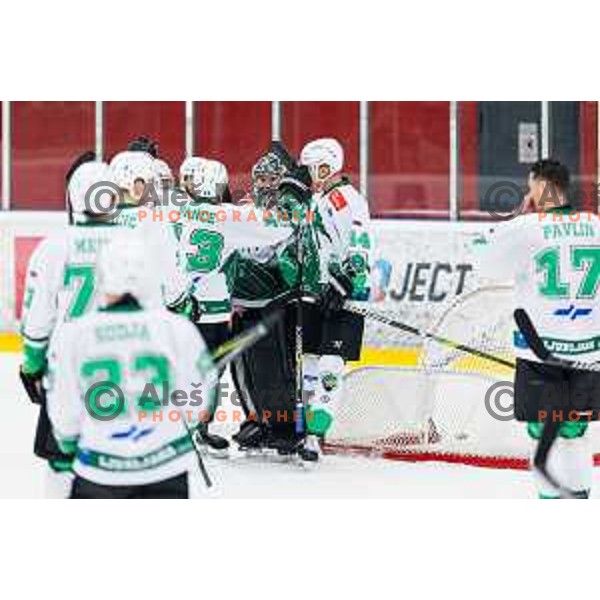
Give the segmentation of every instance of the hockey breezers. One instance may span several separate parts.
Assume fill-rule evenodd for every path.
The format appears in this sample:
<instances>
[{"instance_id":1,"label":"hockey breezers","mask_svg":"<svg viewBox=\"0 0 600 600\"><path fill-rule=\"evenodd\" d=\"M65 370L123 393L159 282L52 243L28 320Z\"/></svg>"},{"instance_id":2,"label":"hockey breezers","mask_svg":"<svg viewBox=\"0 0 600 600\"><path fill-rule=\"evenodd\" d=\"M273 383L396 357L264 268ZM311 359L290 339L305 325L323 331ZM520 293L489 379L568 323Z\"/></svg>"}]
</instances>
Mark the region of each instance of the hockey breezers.
<instances>
[{"instance_id":1,"label":"hockey breezers","mask_svg":"<svg viewBox=\"0 0 600 600\"><path fill-rule=\"evenodd\" d=\"M566 369L581 370L600 372L600 364L564 359L555 356L548 350L539 336L527 312L523 308L515 309L514 318L516 323L527 344L536 357L545 364ZM546 421L534 455L533 463L535 471L559 494L561 498L571 499L580 497L577 493L563 486L547 469L547 462L550 451L558 435L562 423L558 420L553 419Z\"/></svg>"}]
</instances>

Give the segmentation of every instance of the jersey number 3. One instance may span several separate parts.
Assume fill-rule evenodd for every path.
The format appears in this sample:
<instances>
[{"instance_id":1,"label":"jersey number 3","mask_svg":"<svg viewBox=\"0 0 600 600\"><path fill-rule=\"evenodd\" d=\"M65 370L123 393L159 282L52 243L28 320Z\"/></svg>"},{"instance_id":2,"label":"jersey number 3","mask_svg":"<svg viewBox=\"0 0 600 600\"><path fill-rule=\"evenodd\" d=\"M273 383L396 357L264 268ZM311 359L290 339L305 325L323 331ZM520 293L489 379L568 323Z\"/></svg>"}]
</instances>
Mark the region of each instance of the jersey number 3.
<instances>
[{"instance_id":1,"label":"jersey number 3","mask_svg":"<svg viewBox=\"0 0 600 600\"><path fill-rule=\"evenodd\" d=\"M188 271L204 273L211 272L220 266L222 254L224 246L224 238L220 233L212 231L200 229L195 229L190 236L190 244L196 247L196 253L187 253L187 265Z\"/></svg>"}]
</instances>

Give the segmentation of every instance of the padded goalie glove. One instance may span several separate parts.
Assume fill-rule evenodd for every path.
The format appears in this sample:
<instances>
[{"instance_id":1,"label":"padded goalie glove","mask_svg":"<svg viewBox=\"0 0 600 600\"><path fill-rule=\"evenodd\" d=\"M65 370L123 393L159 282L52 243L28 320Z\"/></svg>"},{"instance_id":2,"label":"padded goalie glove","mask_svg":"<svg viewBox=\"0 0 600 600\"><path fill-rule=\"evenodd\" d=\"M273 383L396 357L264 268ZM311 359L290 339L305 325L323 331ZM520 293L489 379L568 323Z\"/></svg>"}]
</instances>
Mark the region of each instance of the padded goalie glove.
<instances>
[{"instance_id":1,"label":"padded goalie glove","mask_svg":"<svg viewBox=\"0 0 600 600\"><path fill-rule=\"evenodd\" d=\"M306 204L310 201L312 194L311 186L312 182L309 170L307 166L302 165L295 167L284 176L281 181L279 187L280 196L283 197L290 195L299 202Z\"/></svg>"}]
</instances>

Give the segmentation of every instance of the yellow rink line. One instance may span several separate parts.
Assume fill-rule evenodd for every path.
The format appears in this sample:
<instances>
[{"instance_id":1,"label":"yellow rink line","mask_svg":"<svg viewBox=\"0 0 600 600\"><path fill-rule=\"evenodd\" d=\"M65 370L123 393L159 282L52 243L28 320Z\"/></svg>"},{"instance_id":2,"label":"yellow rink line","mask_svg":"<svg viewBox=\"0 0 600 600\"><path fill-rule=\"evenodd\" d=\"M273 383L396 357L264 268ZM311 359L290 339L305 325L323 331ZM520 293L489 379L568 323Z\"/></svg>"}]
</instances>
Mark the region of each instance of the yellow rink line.
<instances>
[{"instance_id":1,"label":"yellow rink line","mask_svg":"<svg viewBox=\"0 0 600 600\"><path fill-rule=\"evenodd\" d=\"M22 351L22 339L20 334L14 333L4 333L0 332L0 352L9 352L13 353Z\"/></svg>"},{"instance_id":2,"label":"yellow rink line","mask_svg":"<svg viewBox=\"0 0 600 600\"><path fill-rule=\"evenodd\" d=\"M419 350L415 349L387 349L366 347L362 350L361 361L351 362L350 366L354 368L361 366L375 365L390 366L398 365L413 366L417 364L419 354ZM22 336L16 333L0 333L0 352L18 353L22 351Z\"/></svg>"},{"instance_id":3,"label":"yellow rink line","mask_svg":"<svg viewBox=\"0 0 600 600\"><path fill-rule=\"evenodd\" d=\"M380 348L366 347L362 349L360 361L350 362L349 366L353 368L372 365L385 366L416 366L420 355L420 350L415 348L400 348L388 349Z\"/></svg>"}]
</instances>

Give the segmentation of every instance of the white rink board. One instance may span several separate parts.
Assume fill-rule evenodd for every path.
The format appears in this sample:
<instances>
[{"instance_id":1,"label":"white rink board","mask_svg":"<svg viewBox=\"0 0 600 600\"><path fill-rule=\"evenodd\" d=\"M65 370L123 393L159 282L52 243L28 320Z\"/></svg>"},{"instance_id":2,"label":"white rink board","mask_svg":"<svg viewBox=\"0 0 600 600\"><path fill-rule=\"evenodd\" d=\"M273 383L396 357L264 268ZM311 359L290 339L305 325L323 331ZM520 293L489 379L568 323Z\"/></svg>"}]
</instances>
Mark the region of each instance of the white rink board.
<instances>
[{"instance_id":1,"label":"white rink board","mask_svg":"<svg viewBox=\"0 0 600 600\"><path fill-rule=\"evenodd\" d=\"M373 274L373 290L376 297L374 306L377 310L390 311L418 326L426 326L456 299L458 292L474 289L478 282L478 256L481 250L480 240L486 237L494 223L469 223L441 221L373 220L374 255L377 265ZM15 264L24 258L16 256L15 239L26 237L43 237L62 230L68 219L64 212L40 212L13 211L8 213L0 213L0 258L4 267L0 272L0 332L18 331L15 302L16 278ZM370 322L366 332L365 345L378 347L380 326ZM389 283L382 286L381 275L382 264L389 268ZM408 345L415 340L407 340Z\"/></svg>"}]
</instances>

